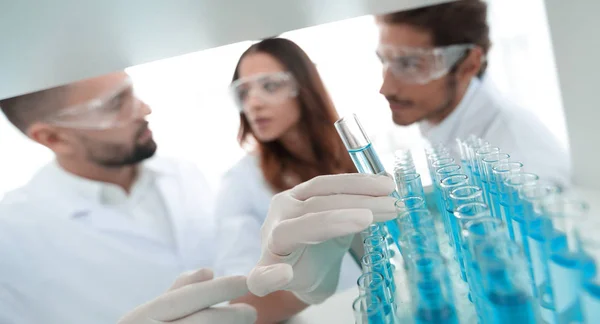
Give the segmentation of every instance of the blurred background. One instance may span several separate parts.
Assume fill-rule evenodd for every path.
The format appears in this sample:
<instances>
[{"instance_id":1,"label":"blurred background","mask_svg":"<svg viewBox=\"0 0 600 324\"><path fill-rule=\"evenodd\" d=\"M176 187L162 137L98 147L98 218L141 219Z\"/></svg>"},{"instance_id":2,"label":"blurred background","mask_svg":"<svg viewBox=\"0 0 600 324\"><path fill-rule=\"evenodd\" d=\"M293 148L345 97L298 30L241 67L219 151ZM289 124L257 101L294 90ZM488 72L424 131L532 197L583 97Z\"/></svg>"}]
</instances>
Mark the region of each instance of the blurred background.
<instances>
[{"instance_id":1,"label":"blurred background","mask_svg":"<svg viewBox=\"0 0 600 324\"><path fill-rule=\"evenodd\" d=\"M229 45L132 67L127 70L133 78L140 97L150 104L153 110L150 120L160 154L194 162L202 170L213 188L219 185L220 176L245 154L236 141L239 116L227 91L239 55L254 42L246 41ZM371 15L288 32L281 35L298 43L311 57L316 64L340 114L357 113L386 163L391 163L393 149L412 146L421 140L417 126L399 127L392 124L387 103L379 93L381 81L381 66L375 54L377 30ZM485 82L492 82L508 97L517 104L535 113L554 133L564 147L568 146L568 141L546 15L543 0L488 0L490 10L489 15L493 45L489 57L490 64ZM19 153L14 155L4 155L0 172L0 199L5 192L26 183L34 171L52 159L50 151L28 140L0 116L0 151Z\"/></svg>"}]
</instances>

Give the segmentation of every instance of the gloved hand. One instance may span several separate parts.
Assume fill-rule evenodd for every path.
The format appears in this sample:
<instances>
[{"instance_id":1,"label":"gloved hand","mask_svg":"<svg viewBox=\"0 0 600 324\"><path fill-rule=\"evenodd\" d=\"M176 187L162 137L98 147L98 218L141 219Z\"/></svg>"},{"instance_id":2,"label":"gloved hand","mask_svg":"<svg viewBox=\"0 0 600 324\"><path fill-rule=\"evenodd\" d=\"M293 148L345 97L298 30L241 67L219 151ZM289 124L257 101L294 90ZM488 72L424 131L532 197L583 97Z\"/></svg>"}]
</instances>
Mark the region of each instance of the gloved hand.
<instances>
[{"instance_id":1,"label":"gloved hand","mask_svg":"<svg viewBox=\"0 0 600 324\"><path fill-rule=\"evenodd\" d=\"M196 271L179 276L173 285L166 293L151 301L138 307L119 320L118 324L158 324L162 323L181 324L210 324L214 323L235 324L255 323L257 315L254 308L245 304L238 304L219 307L210 307L216 304L243 296L248 293L245 277L241 276L225 277L213 279L213 272L207 268Z\"/></svg>"},{"instance_id":2,"label":"gloved hand","mask_svg":"<svg viewBox=\"0 0 600 324\"><path fill-rule=\"evenodd\" d=\"M321 303L336 291L342 259L350 246L353 235L367 228L373 221L380 222L395 218L395 199L387 196L396 188L394 182L390 177L361 174L342 174L340 175L320 176L273 197L267 217L261 229L262 248L261 257L257 265L248 275L248 288L254 295L263 296L278 290L292 291L299 299L308 304Z\"/></svg>"}]
</instances>

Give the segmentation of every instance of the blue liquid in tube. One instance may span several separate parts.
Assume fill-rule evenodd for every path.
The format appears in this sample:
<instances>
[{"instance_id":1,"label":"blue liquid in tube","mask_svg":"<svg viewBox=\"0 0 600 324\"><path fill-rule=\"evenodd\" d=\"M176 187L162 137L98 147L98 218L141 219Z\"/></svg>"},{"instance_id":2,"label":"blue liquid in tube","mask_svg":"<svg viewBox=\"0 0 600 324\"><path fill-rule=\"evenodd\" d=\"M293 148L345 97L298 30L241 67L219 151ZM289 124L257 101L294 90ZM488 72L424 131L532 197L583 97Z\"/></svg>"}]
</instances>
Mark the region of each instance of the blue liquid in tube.
<instances>
[{"instance_id":1,"label":"blue liquid in tube","mask_svg":"<svg viewBox=\"0 0 600 324\"><path fill-rule=\"evenodd\" d=\"M584 287L581 299L581 305L583 316L585 323L596 323L600 322L600 285L596 282L589 282L584 285Z\"/></svg>"},{"instance_id":2,"label":"blue liquid in tube","mask_svg":"<svg viewBox=\"0 0 600 324\"><path fill-rule=\"evenodd\" d=\"M359 173L376 174L380 174L382 175L386 173L378 156L371 144L370 144L358 149L349 149L348 151ZM400 250L399 237L400 235L398 227L394 219L389 221L385 222L389 232ZM390 196L400 200L400 196L395 189Z\"/></svg>"}]
</instances>

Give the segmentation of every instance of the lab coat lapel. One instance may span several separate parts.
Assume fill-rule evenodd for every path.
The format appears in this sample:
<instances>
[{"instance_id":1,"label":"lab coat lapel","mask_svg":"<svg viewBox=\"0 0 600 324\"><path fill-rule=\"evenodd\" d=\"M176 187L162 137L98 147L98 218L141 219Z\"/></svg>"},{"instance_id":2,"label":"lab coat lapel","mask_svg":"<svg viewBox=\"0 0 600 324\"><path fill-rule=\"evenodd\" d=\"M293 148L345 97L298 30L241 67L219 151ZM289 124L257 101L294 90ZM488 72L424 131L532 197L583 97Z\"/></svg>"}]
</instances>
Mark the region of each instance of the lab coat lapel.
<instances>
[{"instance_id":1,"label":"lab coat lapel","mask_svg":"<svg viewBox=\"0 0 600 324\"><path fill-rule=\"evenodd\" d=\"M163 244L156 236L145 228L138 226L128 217L117 210L105 206L97 205L90 208L77 210L72 213L72 217L75 221L79 221L89 223L98 230L126 235L127 236L133 236Z\"/></svg>"},{"instance_id":2,"label":"lab coat lapel","mask_svg":"<svg viewBox=\"0 0 600 324\"><path fill-rule=\"evenodd\" d=\"M184 241L185 220L186 212L183 207L183 204L185 193L182 188L182 186L177 177L166 175L162 175L156 178L156 184L160 191L165 206L168 212L168 216L171 222L173 234L179 251L183 247Z\"/></svg>"}]
</instances>

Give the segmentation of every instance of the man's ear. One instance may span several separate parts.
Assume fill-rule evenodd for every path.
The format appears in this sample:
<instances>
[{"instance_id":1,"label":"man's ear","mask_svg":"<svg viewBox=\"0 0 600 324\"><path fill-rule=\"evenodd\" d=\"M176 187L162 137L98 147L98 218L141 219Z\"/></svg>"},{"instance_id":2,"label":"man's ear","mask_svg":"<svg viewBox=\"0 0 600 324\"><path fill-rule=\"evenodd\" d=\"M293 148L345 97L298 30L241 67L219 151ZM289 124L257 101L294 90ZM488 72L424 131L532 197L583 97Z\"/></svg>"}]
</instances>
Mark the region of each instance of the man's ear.
<instances>
[{"instance_id":1,"label":"man's ear","mask_svg":"<svg viewBox=\"0 0 600 324\"><path fill-rule=\"evenodd\" d=\"M457 76L462 80L470 80L477 76L483 64L484 60L484 55L483 51L480 47L476 46L470 50L468 55L463 61L460 65L457 72Z\"/></svg>"},{"instance_id":2,"label":"man's ear","mask_svg":"<svg viewBox=\"0 0 600 324\"><path fill-rule=\"evenodd\" d=\"M43 123L33 123L27 130L26 135L34 141L48 148L54 152L58 154L67 154L72 153L73 147L72 143L66 135L58 128L54 126Z\"/></svg>"}]
</instances>

